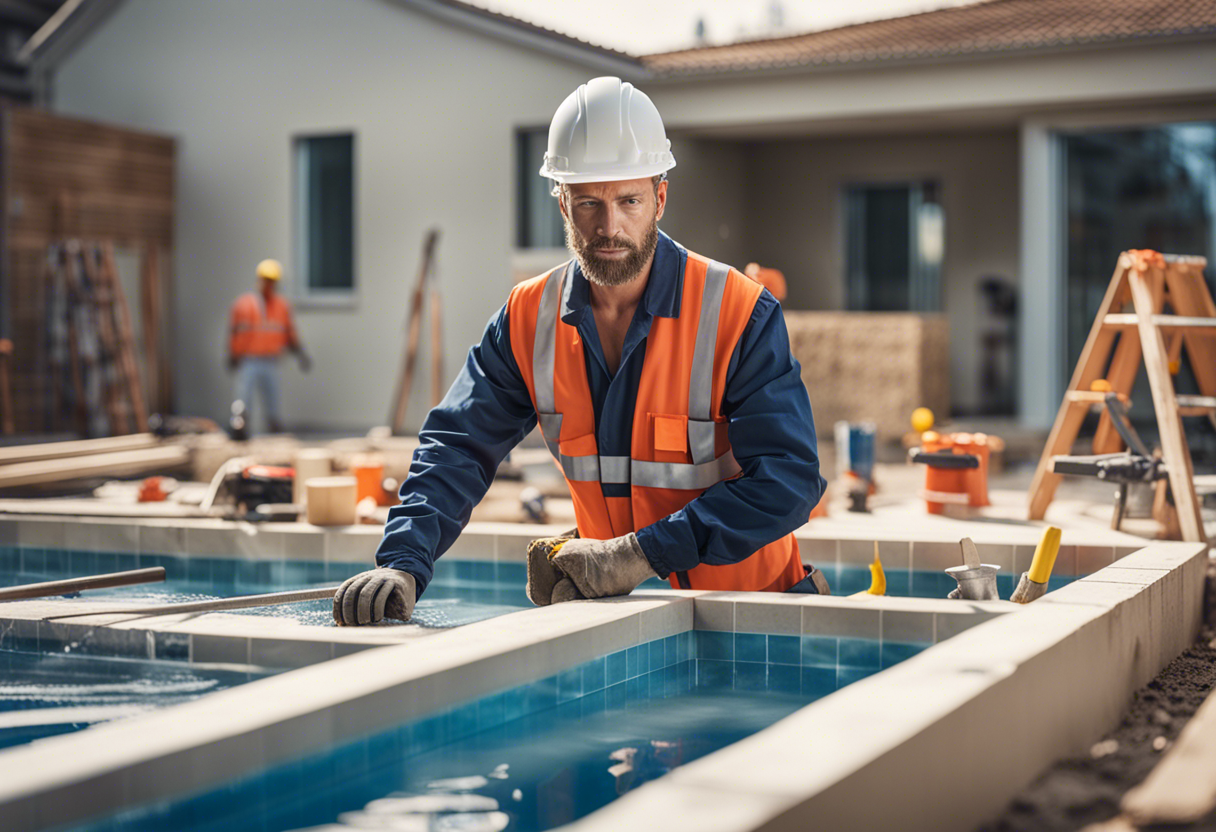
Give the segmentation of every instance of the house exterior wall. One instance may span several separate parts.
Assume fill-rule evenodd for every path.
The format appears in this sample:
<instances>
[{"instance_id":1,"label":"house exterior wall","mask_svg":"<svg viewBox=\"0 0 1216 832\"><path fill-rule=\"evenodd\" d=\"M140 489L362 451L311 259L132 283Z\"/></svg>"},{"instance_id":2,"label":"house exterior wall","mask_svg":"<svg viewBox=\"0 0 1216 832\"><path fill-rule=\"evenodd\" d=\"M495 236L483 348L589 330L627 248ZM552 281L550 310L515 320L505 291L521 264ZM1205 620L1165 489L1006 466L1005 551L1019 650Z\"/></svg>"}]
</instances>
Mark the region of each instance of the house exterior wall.
<instances>
[{"instance_id":1,"label":"house exterior wall","mask_svg":"<svg viewBox=\"0 0 1216 832\"><path fill-rule=\"evenodd\" d=\"M450 382L491 314L504 303L510 288L515 215L514 128L547 123L558 103L580 82L602 73L431 18L385 0L296 0L290 4L213 0L127 0L59 66L51 86L55 110L172 135L179 140L174 266L178 407L184 412L223 418L231 401L232 381L224 369L226 315L231 300L254 285L254 266L265 256L283 260L289 292L294 278L292 138L302 134L348 131L355 133L357 294L348 305L297 306L297 326L316 363L310 376L284 368L284 408L288 424L358 430L386 422L402 355L404 320L427 228L441 228L437 269L443 291L446 382ZM428 372L416 376L407 426L416 429L427 410ZM429 367L425 337L420 367Z\"/></svg>"},{"instance_id":2,"label":"house exterior wall","mask_svg":"<svg viewBox=\"0 0 1216 832\"><path fill-rule=\"evenodd\" d=\"M1018 272L1018 137L1015 131L851 137L760 142L749 146L749 233L754 259L784 271L790 288L786 306L793 309L847 309L843 196L846 185L937 181L945 219L945 254L941 280L943 309L949 317L951 393L953 408L965 412L979 412L981 361L980 330L986 317L978 285L982 277L1000 276L1016 284Z\"/></svg>"}]
</instances>

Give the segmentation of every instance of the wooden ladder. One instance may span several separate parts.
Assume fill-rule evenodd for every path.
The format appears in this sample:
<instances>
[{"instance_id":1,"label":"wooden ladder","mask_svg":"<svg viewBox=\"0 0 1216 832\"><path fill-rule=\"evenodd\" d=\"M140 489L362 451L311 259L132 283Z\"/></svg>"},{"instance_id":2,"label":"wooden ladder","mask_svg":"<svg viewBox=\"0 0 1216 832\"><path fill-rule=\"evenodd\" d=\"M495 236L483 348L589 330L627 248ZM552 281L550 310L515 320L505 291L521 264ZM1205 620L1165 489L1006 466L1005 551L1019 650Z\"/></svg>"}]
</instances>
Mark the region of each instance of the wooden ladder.
<instances>
[{"instance_id":1,"label":"wooden ladder","mask_svg":"<svg viewBox=\"0 0 1216 832\"><path fill-rule=\"evenodd\" d=\"M1069 454L1090 407L1103 404L1105 393L1093 385L1104 377L1113 391L1126 398L1131 392L1140 364L1144 364L1150 386L1169 483L1177 513L1178 528L1183 541L1206 542L1182 417L1207 416L1216 424L1216 308L1202 273L1207 261L1201 257L1165 255L1145 249L1122 252L1066 392L1030 488L1029 518L1042 520L1061 478L1051 470L1054 456ZM1093 441L1093 454L1118 453L1123 444L1104 410ZM1170 376L1180 366L1184 347L1201 396L1177 396ZM1130 302L1132 312L1122 311ZM1164 314L1168 305L1174 314Z\"/></svg>"}]
</instances>

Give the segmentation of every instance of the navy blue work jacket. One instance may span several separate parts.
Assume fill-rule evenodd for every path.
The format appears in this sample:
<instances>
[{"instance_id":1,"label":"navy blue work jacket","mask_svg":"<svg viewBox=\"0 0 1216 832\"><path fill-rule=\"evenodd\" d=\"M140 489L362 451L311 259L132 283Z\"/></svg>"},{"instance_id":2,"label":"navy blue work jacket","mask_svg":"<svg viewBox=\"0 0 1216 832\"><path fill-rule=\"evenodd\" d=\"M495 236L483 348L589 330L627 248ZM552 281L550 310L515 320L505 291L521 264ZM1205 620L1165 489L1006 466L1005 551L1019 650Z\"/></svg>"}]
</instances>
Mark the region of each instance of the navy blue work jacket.
<instances>
[{"instance_id":1,"label":"navy blue work jacket","mask_svg":"<svg viewBox=\"0 0 1216 832\"><path fill-rule=\"evenodd\" d=\"M809 398L791 350L780 305L767 290L762 292L728 367L722 410L729 420L728 439L744 476L715 484L677 512L636 532L641 547L660 577L699 565L735 563L805 523L827 484L821 476ZM433 561L450 547L489 488L499 463L537 424L535 409L510 347L508 314L505 306L490 319L480 343L471 348L463 368L442 402L429 413L419 435L421 443L400 492L402 503L391 509L376 564L403 570L415 576L419 596L433 575ZM649 281L626 335L620 365L615 375L608 371L591 308L589 284L576 262L568 301L561 320L578 328L584 345L589 386L594 404L599 454L630 457L634 408L652 318L679 316L687 251L665 234L660 234ZM629 485L603 484L605 496L629 496Z\"/></svg>"}]
</instances>

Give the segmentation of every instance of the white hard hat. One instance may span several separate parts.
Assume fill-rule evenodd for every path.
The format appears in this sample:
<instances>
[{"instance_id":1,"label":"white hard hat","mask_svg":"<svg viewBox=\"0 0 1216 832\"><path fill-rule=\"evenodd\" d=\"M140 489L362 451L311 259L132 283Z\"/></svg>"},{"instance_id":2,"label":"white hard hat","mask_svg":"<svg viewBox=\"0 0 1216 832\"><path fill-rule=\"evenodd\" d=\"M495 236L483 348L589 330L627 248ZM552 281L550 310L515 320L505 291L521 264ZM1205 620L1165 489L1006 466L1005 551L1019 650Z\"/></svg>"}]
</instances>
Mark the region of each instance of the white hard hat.
<instances>
[{"instance_id":1,"label":"white hard hat","mask_svg":"<svg viewBox=\"0 0 1216 832\"><path fill-rule=\"evenodd\" d=\"M581 86L564 100L553 117L548 136L548 148L540 174L561 183L571 183L627 180L654 176L670 169L676 165L658 110L646 94L616 77L598 77Z\"/></svg>"}]
</instances>

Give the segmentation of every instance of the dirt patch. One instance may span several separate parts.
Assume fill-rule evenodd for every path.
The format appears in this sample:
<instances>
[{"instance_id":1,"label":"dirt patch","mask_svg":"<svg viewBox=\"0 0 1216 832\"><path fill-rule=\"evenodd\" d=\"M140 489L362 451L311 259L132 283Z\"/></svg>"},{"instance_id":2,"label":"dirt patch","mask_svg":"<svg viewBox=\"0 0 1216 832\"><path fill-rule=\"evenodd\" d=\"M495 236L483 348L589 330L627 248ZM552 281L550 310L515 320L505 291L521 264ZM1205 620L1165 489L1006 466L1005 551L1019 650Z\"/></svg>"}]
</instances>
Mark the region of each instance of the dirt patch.
<instances>
[{"instance_id":1,"label":"dirt patch","mask_svg":"<svg viewBox=\"0 0 1216 832\"><path fill-rule=\"evenodd\" d=\"M1159 676L1137 692L1120 726L1093 746L1085 756L1060 760L1013 799L1001 816L980 827L980 832L1050 832L1079 829L1117 816L1122 795L1146 777L1216 685L1216 630L1211 626L1216 615L1216 584L1210 567L1206 590L1206 625L1197 643L1164 669ZM1191 830L1215 828L1211 818Z\"/></svg>"}]
</instances>

